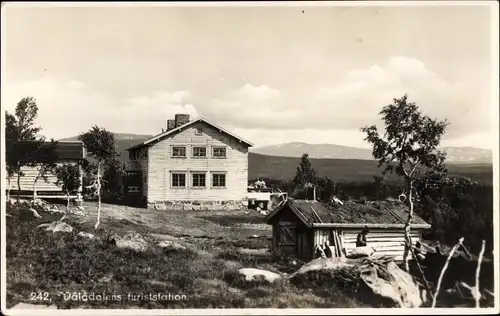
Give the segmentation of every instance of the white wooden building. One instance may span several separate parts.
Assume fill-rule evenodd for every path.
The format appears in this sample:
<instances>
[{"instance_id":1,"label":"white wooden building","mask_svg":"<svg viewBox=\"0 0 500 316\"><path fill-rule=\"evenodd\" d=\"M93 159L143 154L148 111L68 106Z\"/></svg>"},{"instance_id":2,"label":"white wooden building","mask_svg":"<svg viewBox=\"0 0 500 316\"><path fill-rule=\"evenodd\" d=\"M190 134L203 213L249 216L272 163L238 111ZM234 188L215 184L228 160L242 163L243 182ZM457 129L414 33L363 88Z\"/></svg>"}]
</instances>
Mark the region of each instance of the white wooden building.
<instances>
[{"instance_id":1,"label":"white wooden building","mask_svg":"<svg viewBox=\"0 0 500 316\"><path fill-rule=\"evenodd\" d=\"M388 255L393 256L395 260L402 260L404 249L404 224L407 217L407 207L402 203L396 200L375 201L360 203L346 200L342 205L334 203L325 203L316 201L294 200L289 199L286 203L269 214L266 219L267 223L273 225L273 250L298 257L307 260L314 259L316 246L334 246L337 251L332 255L339 256L343 253L349 254L356 246L357 235L366 227L370 230L367 236L367 245L375 249L377 255ZM431 226L415 214L411 226L411 238L413 244L421 240L422 232Z\"/></svg>"},{"instance_id":2,"label":"white wooden building","mask_svg":"<svg viewBox=\"0 0 500 316\"><path fill-rule=\"evenodd\" d=\"M175 114L175 120L167 120L167 129L161 133L143 142L128 149L129 157L127 172L129 180L125 179L125 194L143 200L150 207L165 209L230 208L239 208L247 200L248 170L248 150L253 144L204 118L189 119L189 115L183 114Z\"/></svg>"},{"instance_id":3,"label":"white wooden building","mask_svg":"<svg viewBox=\"0 0 500 316\"><path fill-rule=\"evenodd\" d=\"M35 187L35 178L39 177L39 165L25 166L21 167L22 174L19 180L19 186L17 174L15 174L11 177L6 179L7 189L11 196L16 196L20 189L20 197L25 198L32 198ZM69 164L77 164L84 159L86 154L84 146L81 141L58 141L55 145L55 149L56 165ZM36 183L37 198L65 198L66 193L62 190L62 186L56 184L57 178L53 172L48 172L45 179L39 178ZM79 166L79 172L80 176L78 189L70 193L70 199L82 200L83 169ZM49 146L49 141L45 144Z\"/></svg>"}]
</instances>

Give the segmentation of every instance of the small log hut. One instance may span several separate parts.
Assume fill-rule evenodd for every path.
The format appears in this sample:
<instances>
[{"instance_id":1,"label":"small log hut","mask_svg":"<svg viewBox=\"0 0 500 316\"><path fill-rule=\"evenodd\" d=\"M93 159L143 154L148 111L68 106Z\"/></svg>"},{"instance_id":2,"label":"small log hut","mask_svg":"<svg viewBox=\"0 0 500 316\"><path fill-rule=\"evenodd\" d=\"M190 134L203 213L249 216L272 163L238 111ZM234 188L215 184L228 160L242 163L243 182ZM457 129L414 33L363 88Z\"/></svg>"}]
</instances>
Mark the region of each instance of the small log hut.
<instances>
[{"instance_id":1,"label":"small log hut","mask_svg":"<svg viewBox=\"0 0 500 316\"><path fill-rule=\"evenodd\" d=\"M404 226L408 213L408 207L394 198L383 201L346 201L341 203L289 199L269 214L266 218L266 222L273 226L273 251L292 256L305 260L310 260L314 258L317 247L326 245L335 247L332 256L337 257L348 254L355 248L357 235L366 227L370 230L367 236L367 245L373 248L377 255L392 255L396 261L402 260L404 249ZM432 227L415 213L411 225L411 238L413 244L421 240L423 231Z\"/></svg>"}]
</instances>

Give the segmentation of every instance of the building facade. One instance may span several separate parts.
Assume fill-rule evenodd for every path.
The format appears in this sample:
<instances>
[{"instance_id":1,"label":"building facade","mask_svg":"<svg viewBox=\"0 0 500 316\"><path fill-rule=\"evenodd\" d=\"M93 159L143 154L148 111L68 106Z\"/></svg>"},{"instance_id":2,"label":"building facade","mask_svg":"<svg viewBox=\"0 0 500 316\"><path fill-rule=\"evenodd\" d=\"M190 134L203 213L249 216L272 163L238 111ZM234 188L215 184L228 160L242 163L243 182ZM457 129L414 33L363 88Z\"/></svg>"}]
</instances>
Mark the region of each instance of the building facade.
<instances>
[{"instance_id":1,"label":"building facade","mask_svg":"<svg viewBox=\"0 0 500 316\"><path fill-rule=\"evenodd\" d=\"M56 184L57 178L54 172L48 171L44 178L40 177L39 172L40 166L35 163L34 165L21 167L21 175L18 182L18 177L15 173L11 178L7 177L7 190L11 196L17 195L20 190L20 197L25 198L32 198L34 189L38 198L66 198L61 185ZM84 160L86 155L82 141L59 141L55 143L55 151L56 167L65 164L70 164L75 165ZM81 166L79 166L79 185L78 189L70 193L70 198L81 201L83 189L83 171ZM47 141L46 146L51 145Z\"/></svg>"},{"instance_id":2,"label":"building facade","mask_svg":"<svg viewBox=\"0 0 500 316\"><path fill-rule=\"evenodd\" d=\"M252 144L216 125L203 118L197 118L191 122L186 114L177 114L174 120L167 120L167 130L138 145L129 148L129 163L127 167L127 179L135 179L125 182L125 194L141 199L147 203L148 207L153 207L157 209L183 209L234 208L239 207L246 202L248 178L248 150Z\"/></svg>"}]
</instances>

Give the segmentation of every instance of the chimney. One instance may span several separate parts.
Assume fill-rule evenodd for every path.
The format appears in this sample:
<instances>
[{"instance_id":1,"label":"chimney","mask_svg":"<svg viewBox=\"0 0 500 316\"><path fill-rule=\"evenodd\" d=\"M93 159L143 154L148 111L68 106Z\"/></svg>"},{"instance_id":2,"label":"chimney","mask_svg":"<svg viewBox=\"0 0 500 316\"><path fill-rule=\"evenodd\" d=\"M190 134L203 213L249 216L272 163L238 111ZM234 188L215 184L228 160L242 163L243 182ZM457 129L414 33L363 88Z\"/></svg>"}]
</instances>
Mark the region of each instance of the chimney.
<instances>
[{"instance_id":1,"label":"chimney","mask_svg":"<svg viewBox=\"0 0 500 316\"><path fill-rule=\"evenodd\" d=\"M176 120L170 119L168 120L167 121L167 131L174 129L176 126Z\"/></svg>"},{"instance_id":2,"label":"chimney","mask_svg":"<svg viewBox=\"0 0 500 316\"><path fill-rule=\"evenodd\" d=\"M189 118L190 118L188 114L175 114L175 127L178 127L185 124L189 122Z\"/></svg>"}]
</instances>

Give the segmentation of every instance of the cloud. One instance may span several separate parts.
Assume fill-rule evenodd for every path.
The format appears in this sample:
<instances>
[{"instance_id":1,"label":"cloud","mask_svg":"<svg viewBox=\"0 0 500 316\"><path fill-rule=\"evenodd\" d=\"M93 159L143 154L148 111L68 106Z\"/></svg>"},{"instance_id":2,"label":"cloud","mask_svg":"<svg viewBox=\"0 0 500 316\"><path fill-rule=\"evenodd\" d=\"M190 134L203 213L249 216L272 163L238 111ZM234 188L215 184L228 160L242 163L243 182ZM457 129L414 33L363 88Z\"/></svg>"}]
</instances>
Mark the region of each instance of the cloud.
<instances>
[{"instance_id":1,"label":"cloud","mask_svg":"<svg viewBox=\"0 0 500 316\"><path fill-rule=\"evenodd\" d=\"M233 90L217 90L212 93L215 97L202 97L194 91L180 90L176 91L160 90L147 94L128 97L124 95L99 92L82 82L50 76L20 83L8 82L2 89L2 104L5 110L13 111L17 102L24 96L35 96L40 110L38 122L47 137L61 138L75 135L86 131L93 125L99 125L115 132L146 134L156 134L166 127L166 120L172 118L177 113L187 113L194 117L202 115L241 135L258 146L291 141L300 141L314 143L335 143L343 145L365 146L359 127L380 122L378 114L382 106L391 103L393 98L408 93L410 100L416 102L424 113L440 119L448 119L451 124L444 139L455 145L473 146L480 143L485 147L489 147L483 138L491 132L489 107L485 105L488 98L484 96L485 87L476 87L473 82L449 82L427 68L420 60L404 57L392 57L387 63L349 71L338 85L326 85L308 89L280 90L265 84L245 84Z\"/></svg>"},{"instance_id":2,"label":"cloud","mask_svg":"<svg viewBox=\"0 0 500 316\"><path fill-rule=\"evenodd\" d=\"M430 70L420 60L404 57L393 57L384 65L373 65L367 68L350 70L341 84L334 86L325 86L310 90L298 91L278 91L266 85L256 86L246 85L212 101L209 108L203 110L208 112L216 119L236 127L272 129L303 129L312 128L322 130L342 129L355 130L364 125L380 123L379 112L383 106L391 103L394 97L400 97L407 93L411 102L415 102L425 114L440 119L447 119L451 123L446 137L459 137L471 132L489 132L490 125L487 98L476 90L473 82L449 82Z\"/></svg>"},{"instance_id":3,"label":"cloud","mask_svg":"<svg viewBox=\"0 0 500 316\"><path fill-rule=\"evenodd\" d=\"M188 91L158 91L146 96L139 96L131 98L121 98L107 94L94 92L82 82L71 80L65 80L52 76L46 76L37 80L20 83L8 83L3 87L2 104L5 110L13 112L17 103L22 97L35 96L39 110L37 124L42 127L42 134L48 137L53 137L57 139L76 135L86 131L93 125L101 126L115 132L146 134L156 134L166 127L166 120L173 117L177 113L186 113L196 116L197 112L196 108L188 102L190 95Z\"/></svg>"}]
</instances>

